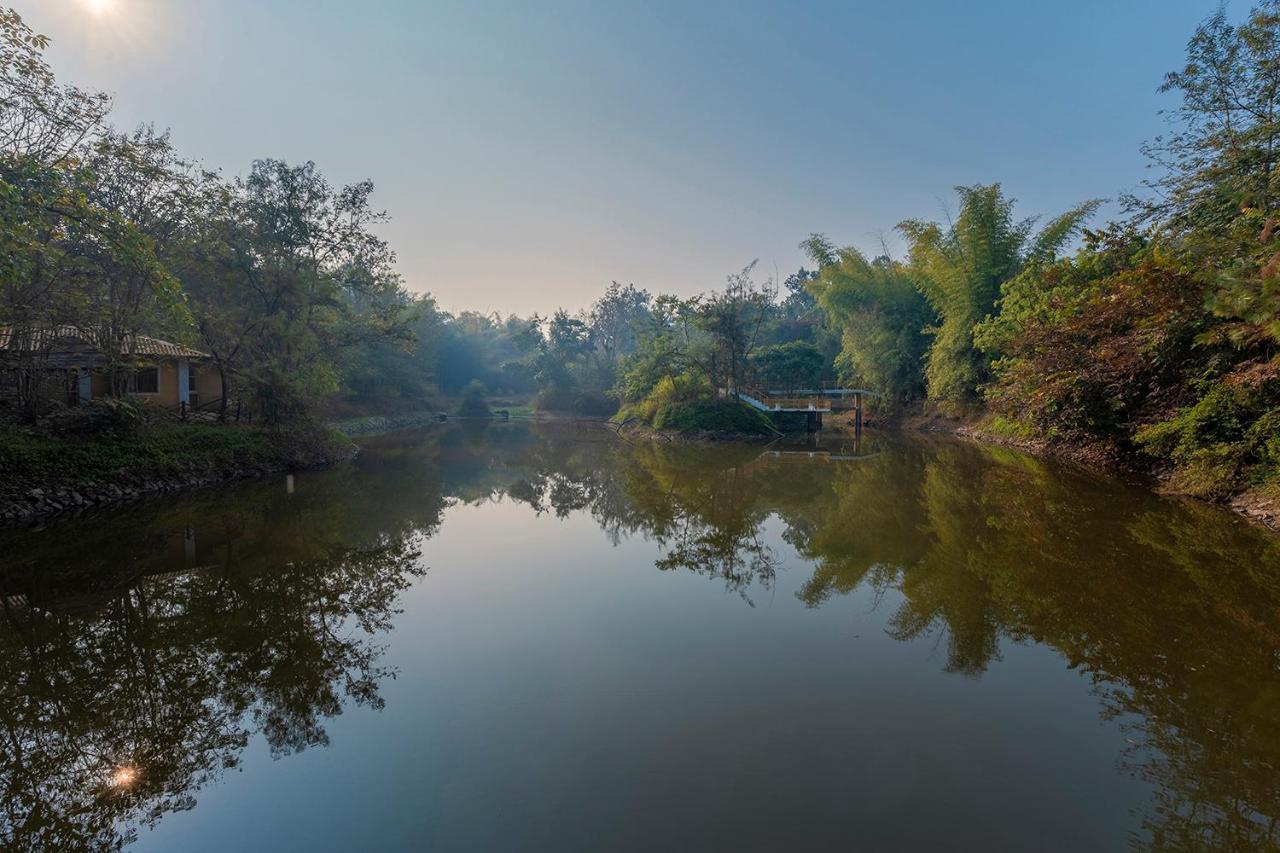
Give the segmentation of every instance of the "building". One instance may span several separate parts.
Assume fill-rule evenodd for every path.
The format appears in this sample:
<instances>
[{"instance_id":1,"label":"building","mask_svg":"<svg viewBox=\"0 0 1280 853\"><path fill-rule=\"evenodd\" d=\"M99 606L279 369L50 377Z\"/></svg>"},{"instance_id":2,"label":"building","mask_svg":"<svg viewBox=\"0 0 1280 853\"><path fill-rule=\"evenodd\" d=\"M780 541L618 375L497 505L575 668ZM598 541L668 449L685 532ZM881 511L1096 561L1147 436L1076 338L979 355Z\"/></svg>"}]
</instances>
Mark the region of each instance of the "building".
<instances>
[{"instance_id":1,"label":"building","mask_svg":"<svg viewBox=\"0 0 1280 853\"><path fill-rule=\"evenodd\" d=\"M72 325L15 332L11 327L0 327L0 394L16 394L20 388L34 389L43 396L73 404L111 395L109 362L92 334ZM140 402L171 408L210 408L220 401L223 394L221 375L211 367L209 354L178 344L143 335L131 335L122 340L116 363L130 365L127 395Z\"/></svg>"}]
</instances>

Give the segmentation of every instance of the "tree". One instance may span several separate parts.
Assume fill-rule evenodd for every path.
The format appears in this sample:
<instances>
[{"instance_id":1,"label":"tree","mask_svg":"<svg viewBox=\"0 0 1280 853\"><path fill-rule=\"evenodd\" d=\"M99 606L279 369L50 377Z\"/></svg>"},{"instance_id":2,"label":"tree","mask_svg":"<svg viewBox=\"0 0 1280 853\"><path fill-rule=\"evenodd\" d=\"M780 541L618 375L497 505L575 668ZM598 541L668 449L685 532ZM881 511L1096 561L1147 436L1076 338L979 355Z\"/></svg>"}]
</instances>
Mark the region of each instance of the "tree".
<instances>
[{"instance_id":1,"label":"tree","mask_svg":"<svg viewBox=\"0 0 1280 853\"><path fill-rule=\"evenodd\" d=\"M928 397L951 408L975 402L979 387L990 378L989 357L975 348L972 337L974 326L993 312L1003 284L1031 260L1050 260L1076 233L1101 202L1089 201L1052 220L1039 233L1034 232L1035 219L1013 220L1013 200L1004 198L999 185L956 187L960 200L960 213L947 229L934 222L907 219L897 227L910 243L908 272L941 321L933 329L926 370Z\"/></svg>"},{"instance_id":2,"label":"tree","mask_svg":"<svg viewBox=\"0 0 1280 853\"><path fill-rule=\"evenodd\" d=\"M70 86L60 86L42 54L50 42L48 37L34 32L14 9L0 7L0 159L27 161L45 167L65 165L83 151L83 146L101 132L104 120L110 109L110 98L103 93L86 91Z\"/></svg>"},{"instance_id":3,"label":"tree","mask_svg":"<svg viewBox=\"0 0 1280 853\"><path fill-rule=\"evenodd\" d=\"M1280 0L1262 0L1240 26L1232 26L1222 5L1197 28L1188 43L1185 67L1167 74L1160 91L1180 94L1182 104L1170 115L1175 124L1171 133L1152 140L1143 149L1160 173L1146 184L1152 195L1127 199L1130 208L1141 219L1204 249L1241 235L1241 224L1250 236L1258 233L1274 214L1277 201L1276 165L1280 152Z\"/></svg>"},{"instance_id":4,"label":"tree","mask_svg":"<svg viewBox=\"0 0 1280 853\"><path fill-rule=\"evenodd\" d=\"M648 291L637 289L634 284L621 285L614 280L602 295L587 311L585 321L593 356L602 375L608 376L611 384L612 375L617 365L618 359L632 352L636 348L639 331L648 320L651 297Z\"/></svg>"},{"instance_id":5,"label":"tree","mask_svg":"<svg viewBox=\"0 0 1280 853\"><path fill-rule=\"evenodd\" d=\"M140 133L132 137L107 133L103 122L110 104L106 96L59 85L42 57L49 39L34 33L12 9L0 9L0 302L0 321L25 345L11 349L9 368L17 375L20 404L29 418L34 418L43 395L42 382L52 375L42 364L41 345L50 327L77 325L80 335L90 337L107 360L115 391L123 392L130 343L143 325L180 325L183 313L178 287L157 252L162 233L150 227L172 211L157 200L175 186L176 162L166 138Z\"/></svg>"},{"instance_id":6,"label":"tree","mask_svg":"<svg viewBox=\"0 0 1280 853\"><path fill-rule=\"evenodd\" d=\"M816 388L824 378L824 373L828 363L817 346L807 341L792 341L784 344L775 344L759 348L751 355L751 374L760 382L771 388Z\"/></svg>"},{"instance_id":7,"label":"tree","mask_svg":"<svg viewBox=\"0 0 1280 853\"><path fill-rule=\"evenodd\" d=\"M81 327L89 334L104 357L113 394L124 395L134 363L133 345L142 331L174 337L187 336L191 321L178 275L188 262L191 245L197 238L207 206L203 195L217 190L217 178L178 156L167 134L145 125L131 134L106 130L86 154L83 195L96 210L102 211L102 225L92 237L110 236L111 240L91 239L82 247L82 254L94 263L78 287Z\"/></svg>"},{"instance_id":8,"label":"tree","mask_svg":"<svg viewBox=\"0 0 1280 853\"><path fill-rule=\"evenodd\" d=\"M690 347L686 353L698 365L714 387L732 393L737 392L744 384L750 358L759 341L760 333L773 299L772 281L759 287L751 277L757 262L753 261L738 273L729 275L724 291L712 293L691 303L692 326L708 334L709 340L705 348Z\"/></svg>"},{"instance_id":9,"label":"tree","mask_svg":"<svg viewBox=\"0 0 1280 853\"><path fill-rule=\"evenodd\" d=\"M223 377L226 395L239 386L267 421L278 422L304 416L312 400L337 389L339 353L358 341L402 332L379 321L394 317L402 289L391 270L395 254L370 230L387 217L370 206L373 184L367 181L334 190L311 162L296 167L277 160L258 160L247 177L228 187L219 200L203 245L208 253L202 274L192 276L188 284L198 329ZM379 310L353 311L356 301Z\"/></svg>"},{"instance_id":10,"label":"tree","mask_svg":"<svg viewBox=\"0 0 1280 853\"><path fill-rule=\"evenodd\" d=\"M780 306L783 315L789 319L801 319L812 313L819 306L809 287L810 283L818 279L820 274L820 270L809 270L802 267L797 271L788 276L783 283L783 288L785 295Z\"/></svg>"},{"instance_id":11,"label":"tree","mask_svg":"<svg viewBox=\"0 0 1280 853\"><path fill-rule=\"evenodd\" d=\"M837 364L846 380L867 384L892 408L924 395L924 359L929 345L925 330L936 318L924 296L915 286L905 266L883 255L870 262L853 247L838 249L822 235L816 233L800 245L819 268L807 285L817 303L842 333L843 348Z\"/></svg>"}]
</instances>

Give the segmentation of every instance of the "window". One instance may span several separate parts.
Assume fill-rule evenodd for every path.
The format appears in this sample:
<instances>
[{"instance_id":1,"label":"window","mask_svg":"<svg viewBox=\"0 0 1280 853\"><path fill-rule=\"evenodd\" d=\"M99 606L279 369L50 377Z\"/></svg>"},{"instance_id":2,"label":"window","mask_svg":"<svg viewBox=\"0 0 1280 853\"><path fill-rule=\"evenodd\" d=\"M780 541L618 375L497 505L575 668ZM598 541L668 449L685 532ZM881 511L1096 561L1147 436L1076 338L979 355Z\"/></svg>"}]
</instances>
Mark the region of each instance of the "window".
<instances>
[{"instance_id":1,"label":"window","mask_svg":"<svg viewBox=\"0 0 1280 853\"><path fill-rule=\"evenodd\" d=\"M157 367L143 367L135 371L130 380L130 392L137 394L157 394L159 390L159 376Z\"/></svg>"},{"instance_id":2,"label":"window","mask_svg":"<svg viewBox=\"0 0 1280 853\"><path fill-rule=\"evenodd\" d=\"M197 390L196 377L196 370L194 366L189 366L188 371L188 392L194 392Z\"/></svg>"}]
</instances>

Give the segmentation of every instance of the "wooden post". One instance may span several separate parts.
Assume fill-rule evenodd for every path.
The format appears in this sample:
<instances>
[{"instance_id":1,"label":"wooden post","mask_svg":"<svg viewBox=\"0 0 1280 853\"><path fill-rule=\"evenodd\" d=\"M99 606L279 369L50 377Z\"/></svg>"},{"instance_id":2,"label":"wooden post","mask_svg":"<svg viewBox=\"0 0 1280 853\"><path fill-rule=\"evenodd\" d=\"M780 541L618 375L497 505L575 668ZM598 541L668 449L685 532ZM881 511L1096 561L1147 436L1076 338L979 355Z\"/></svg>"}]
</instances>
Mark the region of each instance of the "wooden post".
<instances>
[{"instance_id":1,"label":"wooden post","mask_svg":"<svg viewBox=\"0 0 1280 853\"><path fill-rule=\"evenodd\" d=\"M855 437L860 440L863 424L862 397L861 393L855 393Z\"/></svg>"}]
</instances>

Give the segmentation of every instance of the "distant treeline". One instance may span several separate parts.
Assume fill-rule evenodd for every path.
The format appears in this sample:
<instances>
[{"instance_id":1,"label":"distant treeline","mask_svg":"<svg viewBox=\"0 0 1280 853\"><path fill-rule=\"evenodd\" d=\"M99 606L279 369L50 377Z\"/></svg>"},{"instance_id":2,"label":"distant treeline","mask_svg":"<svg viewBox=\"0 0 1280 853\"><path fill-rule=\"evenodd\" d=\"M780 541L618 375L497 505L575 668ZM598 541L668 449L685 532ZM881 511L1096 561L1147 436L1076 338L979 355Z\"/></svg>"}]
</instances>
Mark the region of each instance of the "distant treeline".
<instances>
[{"instance_id":1,"label":"distant treeline","mask_svg":"<svg viewBox=\"0 0 1280 853\"><path fill-rule=\"evenodd\" d=\"M911 219L896 226L908 247L905 258L870 257L815 234L802 243L814 269L757 282L754 263L703 295L686 299L615 282L586 310L527 317L442 312L430 297L413 294L394 271L394 252L373 232L386 216L372 205L370 182L335 189L309 164L256 160L245 177L229 179L175 153L168 136L146 127L127 134L109 127L107 96L59 84L42 57L47 42L10 9L0 14L0 326L76 325L101 336L104 353L134 332L171 337L209 351L228 393L269 422L305 419L333 401L431 406L458 395L527 397L542 409L658 421L675 406L714 405L723 393L758 384L799 388L835 376L880 392L877 404L890 413L923 403L950 414L986 416L989 430L1167 467L1177 488L1213 498L1269 483L1280 461L1280 185L1276 175L1280 104L1280 0L1265 0L1237 27L1219 9L1193 33L1185 67L1166 76L1161 89L1182 98L1169 133L1145 146L1157 176L1123 199L1122 220L1091 228L1094 200L1045 222L1018 218L999 185L960 187L958 213L946 224ZM122 393L132 366L122 357L109 367Z\"/></svg>"}]
</instances>

